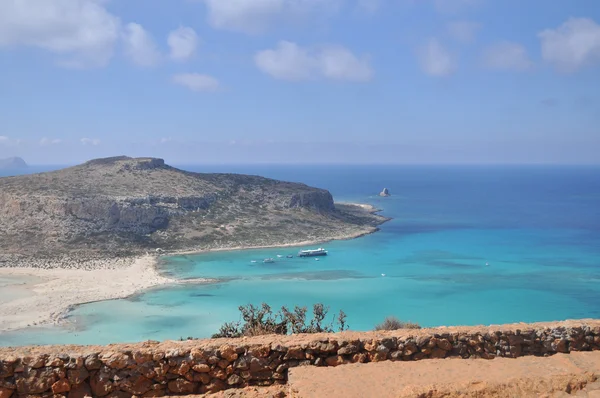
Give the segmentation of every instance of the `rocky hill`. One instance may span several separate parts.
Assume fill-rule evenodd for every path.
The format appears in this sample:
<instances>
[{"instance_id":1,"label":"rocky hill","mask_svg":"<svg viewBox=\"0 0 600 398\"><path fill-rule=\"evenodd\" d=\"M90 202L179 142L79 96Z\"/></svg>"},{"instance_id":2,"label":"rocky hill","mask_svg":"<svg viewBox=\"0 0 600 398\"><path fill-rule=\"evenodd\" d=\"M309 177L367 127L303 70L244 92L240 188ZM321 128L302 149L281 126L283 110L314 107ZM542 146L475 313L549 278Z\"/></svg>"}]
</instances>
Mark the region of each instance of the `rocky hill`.
<instances>
[{"instance_id":1,"label":"rocky hill","mask_svg":"<svg viewBox=\"0 0 600 398\"><path fill-rule=\"evenodd\" d=\"M227 174L204 174L187 172L166 165L161 158L131 158L123 156L93 160L81 165L46 173L0 178L0 265L14 265L30 259L85 258L99 258L129 256L157 250L194 250L248 246L275 245L355 236L371 232L385 219L359 207L334 204L332 196L328 191L296 183L283 182L256 176Z\"/></svg>"},{"instance_id":2,"label":"rocky hill","mask_svg":"<svg viewBox=\"0 0 600 398\"><path fill-rule=\"evenodd\" d=\"M17 157L12 157L10 158L0 159L0 170L9 170L27 168L28 166L26 162L21 158Z\"/></svg>"}]
</instances>

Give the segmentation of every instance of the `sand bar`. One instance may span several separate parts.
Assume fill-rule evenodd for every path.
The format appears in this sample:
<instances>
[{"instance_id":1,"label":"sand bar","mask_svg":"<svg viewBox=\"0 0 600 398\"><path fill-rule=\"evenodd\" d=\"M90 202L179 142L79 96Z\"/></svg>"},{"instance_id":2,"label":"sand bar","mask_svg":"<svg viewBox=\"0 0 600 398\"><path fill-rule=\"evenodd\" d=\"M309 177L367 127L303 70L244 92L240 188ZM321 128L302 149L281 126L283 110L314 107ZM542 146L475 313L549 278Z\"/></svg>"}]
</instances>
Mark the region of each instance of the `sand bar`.
<instances>
[{"instance_id":1,"label":"sand bar","mask_svg":"<svg viewBox=\"0 0 600 398\"><path fill-rule=\"evenodd\" d=\"M54 268L56 269L26 268L0 268L0 278L11 278L34 277L30 280L24 279L21 284L1 287L7 294L12 290L26 290L28 294L17 294L14 300L3 300L0 306L0 332L22 328L35 325L59 324L63 316L72 306L85 303L127 297L143 289L178 282L161 276L156 269L156 258L152 256L145 256L134 260L128 267L115 268L108 259L105 269L87 270Z\"/></svg>"}]
</instances>

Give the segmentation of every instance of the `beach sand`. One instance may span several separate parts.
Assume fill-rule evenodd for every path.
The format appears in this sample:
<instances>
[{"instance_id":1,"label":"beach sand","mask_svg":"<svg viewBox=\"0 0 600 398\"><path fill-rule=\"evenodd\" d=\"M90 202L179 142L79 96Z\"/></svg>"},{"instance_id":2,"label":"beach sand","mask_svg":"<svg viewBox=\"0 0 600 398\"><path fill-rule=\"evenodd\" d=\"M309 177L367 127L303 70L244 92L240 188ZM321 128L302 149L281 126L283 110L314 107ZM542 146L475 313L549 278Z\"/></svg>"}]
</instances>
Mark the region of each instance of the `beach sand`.
<instances>
[{"instance_id":1,"label":"beach sand","mask_svg":"<svg viewBox=\"0 0 600 398\"><path fill-rule=\"evenodd\" d=\"M156 269L156 256L145 256L131 261L132 265L115 268L109 259L104 269L86 270L57 268L53 269L29 268L0 268L0 278L17 279L17 284L0 287L4 292L15 291L14 300L8 300L5 296L0 305L0 332L38 325L59 324L64 314L74 305L97 301L127 297L143 289L178 282L161 276Z\"/></svg>"},{"instance_id":2,"label":"beach sand","mask_svg":"<svg viewBox=\"0 0 600 398\"><path fill-rule=\"evenodd\" d=\"M87 303L128 297L144 289L169 284L210 283L215 281L210 279L174 280L160 275L156 268L159 256L149 254L136 259L117 259L95 260L91 263L67 259L53 263L41 262L32 259L27 267L21 262L10 267L0 268L0 332L25 328L31 326L58 325L64 322L64 317L73 306ZM205 250L193 249L188 251L164 252L165 256L225 251L282 247L293 247L319 244L327 241L352 239L378 231L374 226L360 230L332 236L328 240L318 239L292 243L274 242L270 245L213 248ZM345 203L346 206L358 206L364 211L374 213L379 210L370 205Z\"/></svg>"}]
</instances>

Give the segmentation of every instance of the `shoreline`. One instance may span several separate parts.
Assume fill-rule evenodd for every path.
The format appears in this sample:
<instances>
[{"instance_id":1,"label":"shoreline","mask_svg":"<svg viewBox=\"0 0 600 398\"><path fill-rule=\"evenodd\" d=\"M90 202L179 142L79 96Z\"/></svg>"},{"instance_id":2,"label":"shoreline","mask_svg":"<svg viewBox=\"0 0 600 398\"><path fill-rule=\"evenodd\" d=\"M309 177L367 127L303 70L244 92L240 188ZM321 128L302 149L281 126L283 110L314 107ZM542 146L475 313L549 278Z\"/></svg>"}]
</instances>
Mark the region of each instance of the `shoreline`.
<instances>
[{"instance_id":1,"label":"shoreline","mask_svg":"<svg viewBox=\"0 0 600 398\"><path fill-rule=\"evenodd\" d=\"M165 258L183 255L197 255L215 252L295 247L325 243L337 240L347 240L356 239L379 231L379 227L371 226L362 231L319 239L287 243L283 242L258 246L244 246L172 251L166 251L160 254L148 254L138 257L95 260L103 265L97 268L68 268L59 266L55 268L25 267L0 267L0 277L15 278L23 277L36 279L25 283L9 284L5 287L24 291L27 296L0 303L0 333L36 326L60 326L66 323L67 314L79 305L103 301L127 298L150 288L169 285L200 283L215 283L215 279L199 278L183 280L169 278L159 272L158 265ZM372 214L382 211L369 204L339 203L339 205L356 206Z\"/></svg>"},{"instance_id":2,"label":"shoreline","mask_svg":"<svg viewBox=\"0 0 600 398\"><path fill-rule=\"evenodd\" d=\"M378 226L366 227L365 231L342 235L338 235L324 239L319 239L288 243L276 243L268 245L248 246L240 246L216 248L180 250L172 251L165 251L158 257L160 258L184 255L197 255L218 252L249 250L255 250L275 248L286 248L320 244L336 241L350 240L360 238L381 231ZM345 202L336 202L336 205L354 206L360 208L370 214L375 214L383 211L370 204L353 203ZM383 220L381 224L391 220L392 218L381 216Z\"/></svg>"},{"instance_id":3,"label":"shoreline","mask_svg":"<svg viewBox=\"0 0 600 398\"><path fill-rule=\"evenodd\" d=\"M27 295L0 304L0 333L18 330L34 326L59 326L65 323L66 316L75 306L102 301L126 298L149 288L171 284L192 283L210 283L211 279L197 279L181 281L164 277L157 271L157 257L148 255L131 260L131 264L124 268L110 268L111 260L106 260L106 268L91 270L57 268L47 269L28 267L0 268L0 276L8 279L30 277L35 280L5 286L22 291Z\"/></svg>"}]
</instances>

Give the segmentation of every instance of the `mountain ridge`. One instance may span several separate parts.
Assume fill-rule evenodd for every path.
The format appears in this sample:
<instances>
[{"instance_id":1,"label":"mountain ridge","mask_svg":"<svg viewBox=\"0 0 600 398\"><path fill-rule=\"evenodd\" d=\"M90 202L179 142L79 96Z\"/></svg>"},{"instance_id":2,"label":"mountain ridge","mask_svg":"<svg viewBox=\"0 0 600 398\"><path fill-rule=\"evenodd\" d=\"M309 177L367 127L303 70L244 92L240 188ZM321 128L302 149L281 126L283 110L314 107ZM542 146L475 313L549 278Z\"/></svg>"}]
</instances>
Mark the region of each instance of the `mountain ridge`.
<instances>
[{"instance_id":1,"label":"mountain ridge","mask_svg":"<svg viewBox=\"0 0 600 398\"><path fill-rule=\"evenodd\" d=\"M188 172L165 164L164 159L118 157L91 160L80 165L45 173L0 178L0 265L9 265L33 258L53 259L66 256L93 258L135 256L159 248L169 251L201 250L221 248L269 246L356 236L372 232L386 219L360 207L334 204L333 197L327 190L252 175Z\"/></svg>"}]
</instances>

